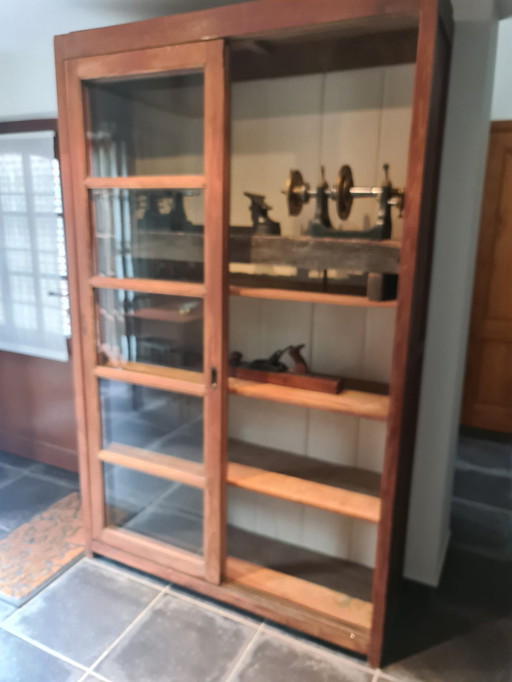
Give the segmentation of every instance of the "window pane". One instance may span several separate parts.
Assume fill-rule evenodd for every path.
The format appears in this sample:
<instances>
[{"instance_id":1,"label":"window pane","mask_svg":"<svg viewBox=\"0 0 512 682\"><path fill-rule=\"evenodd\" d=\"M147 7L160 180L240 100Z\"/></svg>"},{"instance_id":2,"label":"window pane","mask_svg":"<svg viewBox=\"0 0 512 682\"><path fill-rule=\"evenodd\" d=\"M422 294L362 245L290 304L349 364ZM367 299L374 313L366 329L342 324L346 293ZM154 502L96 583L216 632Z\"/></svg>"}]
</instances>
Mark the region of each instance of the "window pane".
<instances>
[{"instance_id":1,"label":"window pane","mask_svg":"<svg viewBox=\"0 0 512 682\"><path fill-rule=\"evenodd\" d=\"M97 176L201 174L203 169L203 73L184 73L176 75L134 79L107 83L91 83L87 86L90 109L90 128L87 132L91 151L91 174Z\"/></svg>"},{"instance_id":2,"label":"window pane","mask_svg":"<svg viewBox=\"0 0 512 682\"><path fill-rule=\"evenodd\" d=\"M201 398L152 389L109 380L100 380L100 390L103 448L127 453L126 446L172 456L195 462L203 462L203 424L202 420L203 404Z\"/></svg>"},{"instance_id":3,"label":"window pane","mask_svg":"<svg viewBox=\"0 0 512 682\"><path fill-rule=\"evenodd\" d=\"M202 554L203 538L203 491L188 486L115 465L103 464L107 524L118 526L139 534L197 554Z\"/></svg>"},{"instance_id":4,"label":"window pane","mask_svg":"<svg viewBox=\"0 0 512 682\"><path fill-rule=\"evenodd\" d=\"M67 291L64 230L58 161L54 157L54 132L41 132L0 135L0 293L2 300L0 335L0 349L12 352L68 361L66 338L70 333Z\"/></svg>"},{"instance_id":5,"label":"window pane","mask_svg":"<svg viewBox=\"0 0 512 682\"><path fill-rule=\"evenodd\" d=\"M106 364L121 366L129 362L136 362L197 371L203 371L203 303L201 299L157 295L118 290L99 290L97 294L99 321L99 351Z\"/></svg>"},{"instance_id":6,"label":"window pane","mask_svg":"<svg viewBox=\"0 0 512 682\"><path fill-rule=\"evenodd\" d=\"M137 277L198 282L203 282L203 245L201 236L203 229L203 198L201 190L107 190L92 190L93 210L97 249L97 274L125 278Z\"/></svg>"}]
</instances>

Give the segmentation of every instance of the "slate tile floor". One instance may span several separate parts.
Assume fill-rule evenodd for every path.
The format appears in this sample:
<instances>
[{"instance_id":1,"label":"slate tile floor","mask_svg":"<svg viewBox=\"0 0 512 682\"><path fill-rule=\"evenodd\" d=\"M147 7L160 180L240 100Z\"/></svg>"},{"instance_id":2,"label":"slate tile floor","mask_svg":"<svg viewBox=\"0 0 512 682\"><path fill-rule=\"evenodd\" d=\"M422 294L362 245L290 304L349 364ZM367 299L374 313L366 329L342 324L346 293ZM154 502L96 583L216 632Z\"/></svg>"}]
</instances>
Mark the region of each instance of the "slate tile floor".
<instances>
[{"instance_id":1,"label":"slate tile floor","mask_svg":"<svg viewBox=\"0 0 512 682\"><path fill-rule=\"evenodd\" d=\"M0 452L0 539L5 536L74 490L78 490L78 478L76 474L7 453Z\"/></svg>"},{"instance_id":2,"label":"slate tile floor","mask_svg":"<svg viewBox=\"0 0 512 682\"><path fill-rule=\"evenodd\" d=\"M205 682L384 682L509 682L512 678L512 619L505 616L464 635L457 636L382 671L369 669L363 661L281 629L267 622L105 560L95 558L81 560L21 608L0 607L0 681L5 682Z\"/></svg>"}]
</instances>

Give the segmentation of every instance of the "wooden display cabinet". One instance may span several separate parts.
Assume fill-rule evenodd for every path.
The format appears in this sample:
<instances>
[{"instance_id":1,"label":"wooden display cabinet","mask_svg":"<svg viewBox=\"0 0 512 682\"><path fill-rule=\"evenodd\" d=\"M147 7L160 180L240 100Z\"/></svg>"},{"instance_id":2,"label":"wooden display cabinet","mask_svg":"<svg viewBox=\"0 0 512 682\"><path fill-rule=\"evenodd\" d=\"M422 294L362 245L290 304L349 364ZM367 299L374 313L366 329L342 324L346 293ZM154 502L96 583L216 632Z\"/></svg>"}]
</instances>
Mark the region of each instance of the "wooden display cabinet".
<instances>
[{"instance_id":1,"label":"wooden display cabinet","mask_svg":"<svg viewBox=\"0 0 512 682\"><path fill-rule=\"evenodd\" d=\"M423 349L439 165L452 29L449 3L441 0L265 0L56 37L60 138L70 279L74 369L82 497L88 549L365 655L373 665L381 663L401 572ZM404 218L389 241L301 237L301 224L285 216L277 176L298 165L312 181L323 163L331 177L335 163L349 161L360 170L358 183L379 181L372 135L386 125L399 142L380 151L402 163L406 197ZM308 342L309 361L316 372L344 373L345 389L336 395L228 377L228 351L237 349L262 358L286 339L288 343ZM282 237L264 237L239 230L250 222L243 191L269 193L282 229ZM399 275L397 300L370 300L361 288L361 271ZM409 79L409 92L395 106L370 98L355 106L348 83L374 93L397 80ZM371 367L350 359L367 337L373 315L382 315L378 350L365 353ZM353 291L309 276L313 270L352 272ZM373 457L348 456L349 432L374 451ZM389 347L388 369L374 369L385 344ZM187 211L187 229L179 228L180 201ZM373 209L363 208L356 219L360 225Z\"/></svg>"}]
</instances>

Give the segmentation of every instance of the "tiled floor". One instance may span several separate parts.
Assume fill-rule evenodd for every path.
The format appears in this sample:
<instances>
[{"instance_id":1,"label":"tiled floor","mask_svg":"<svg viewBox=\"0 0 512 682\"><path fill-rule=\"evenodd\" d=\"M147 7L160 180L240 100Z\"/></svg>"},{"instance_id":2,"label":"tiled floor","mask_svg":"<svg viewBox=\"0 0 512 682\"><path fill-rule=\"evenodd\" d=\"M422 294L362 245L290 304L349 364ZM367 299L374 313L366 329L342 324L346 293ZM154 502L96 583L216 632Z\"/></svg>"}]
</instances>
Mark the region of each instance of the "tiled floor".
<instances>
[{"instance_id":1,"label":"tiled floor","mask_svg":"<svg viewBox=\"0 0 512 682\"><path fill-rule=\"evenodd\" d=\"M67 471L42 464L26 458L0 452L0 598L18 606L22 604L70 563L77 559L83 551L83 538L77 475Z\"/></svg>"},{"instance_id":2,"label":"tiled floor","mask_svg":"<svg viewBox=\"0 0 512 682\"><path fill-rule=\"evenodd\" d=\"M36 462L26 458L6 453L0 451L0 533L4 535L15 529L60 499L68 495L72 491L78 489L78 479L77 475L67 471Z\"/></svg>"},{"instance_id":3,"label":"tiled floor","mask_svg":"<svg viewBox=\"0 0 512 682\"><path fill-rule=\"evenodd\" d=\"M0 678L3 682L176 682L371 682L509 682L512 678L512 619L504 617L453 638L381 671L368 668L364 662L332 648L289 633L267 622L194 595L189 592L98 558L82 560L17 611L0 605Z\"/></svg>"}]
</instances>

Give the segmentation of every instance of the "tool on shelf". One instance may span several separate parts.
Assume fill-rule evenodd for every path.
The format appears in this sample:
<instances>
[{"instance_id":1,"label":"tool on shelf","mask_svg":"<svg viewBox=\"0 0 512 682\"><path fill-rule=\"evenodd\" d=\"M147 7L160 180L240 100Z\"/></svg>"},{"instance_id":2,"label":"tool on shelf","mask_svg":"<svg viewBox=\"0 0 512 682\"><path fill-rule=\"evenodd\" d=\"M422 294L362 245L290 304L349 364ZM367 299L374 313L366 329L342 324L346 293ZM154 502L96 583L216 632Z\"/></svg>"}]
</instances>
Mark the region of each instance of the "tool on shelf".
<instances>
[{"instance_id":1,"label":"tool on shelf","mask_svg":"<svg viewBox=\"0 0 512 682\"><path fill-rule=\"evenodd\" d=\"M307 228L307 234L313 236L379 240L391 238L392 230L391 208L398 207L401 216L404 204L404 191L393 186L389 178L389 164L384 164L384 181L380 187L358 187L354 185L352 170L347 164L341 166L335 183L331 188L325 178L324 167L321 168L321 180L315 189L311 189L309 183L305 182L300 170L291 170L286 186L283 192L286 196L289 215L296 216L300 214L304 205L313 197L316 199L315 213ZM373 227L362 231L335 229L330 220L328 204L329 200L334 201L338 217L345 221L350 215L354 199L375 197L379 204L377 222Z\"/></svg>"},{"instance_id":2,"label":"tool on shelf","mask_svg":"<svg viewBox=\"0 0 512 682\"><path fill-rule=\"evenodd\" d=\"M265 202L265 196L249 192L244 192L244 195L250 199L250 210L252 222L252 231L254 234L273 235L281 235L280 223L272 220L267 213L273 208Z\"/></svg>"},{"instance_id":3,"label":"tool on shelf","mask_svg":"<svg viewBox=\"0 0 512 682\"><path fill-rule=\"evenodd\" d=\"M277 350L267 358L259 359L249 362L244 362L242 353L234 350L229 357L229 371L231 376L250 381L275 384L292 388L296 388L325 393L334 394L340 393L343 388L343 382L341 378L328 375L312 373L301 353L304 343L296 346L291 345L282 349ZM290 369L281 359L285 353L289 354L294 366Z\"/></svg>"}]
</instances>

